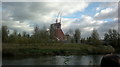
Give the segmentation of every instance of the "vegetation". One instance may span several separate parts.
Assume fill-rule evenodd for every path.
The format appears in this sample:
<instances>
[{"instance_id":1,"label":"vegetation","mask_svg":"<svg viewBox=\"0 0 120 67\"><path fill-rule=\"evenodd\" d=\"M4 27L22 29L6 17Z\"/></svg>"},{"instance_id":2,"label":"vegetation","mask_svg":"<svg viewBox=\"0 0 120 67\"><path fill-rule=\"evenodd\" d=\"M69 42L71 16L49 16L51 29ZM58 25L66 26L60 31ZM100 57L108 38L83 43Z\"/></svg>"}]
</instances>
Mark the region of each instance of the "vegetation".
<instances>
[{"instance_id":1,"label":"vegetation","mask_svg":"<svg viewBox=\"0 0 120 67\"><path fill-rule=\"evenodd\" d=\"M75 43L79 43L80 39L80 31L81 30L77 29L75 31L74 37Z\"/></svg>"},{"instance_id":2,"label":"vegetation","mask_svg":"<svg viewBox=\"0 0 120 67\"><path fill-rule=\"evenodd\" d=\"M47 44L43 43L39 43L41 44L3 44L3 57L9 56L13 57L18 56L33 56L48 55L79 55L94 54L102 54L114 52L114 48L113 48L110 46L95 46L83 44L71 44L55 43L50 43L52 44L46 43Z\"/></svg>"},{"instance_id":3,"label":"vegetation","mask_svg":"<svg viewBox=\"0 0 120 67\"><path fill-rule=\"evenodd\" d=\"M120 42L119 44L120 40L120 35L117 31L113 29L109 29L109 30L106 34L105 32L104 42L105 40L105 45L110 45L114 47L115 49L116 47L116 51L119 52L120 52Z\"/></svg>"},{"instance_id":4,"label":"vegetation","mask_svg":"<svg viewBox=\"0 0 120 67\"><path fill-rule=\"evenodd\" d=\"M19 33L15 30L11 33L9 33L9 28L8 30L7 26L2 26L2 35L3 51L3 56L7 56L9 55L13 56L20 55L31 55L29 56L36 55L72 55L89 54L96 54L111 53L115 51L120 52L120 44L118 43L120 40L120 35L116 30L112 29L110 29L106 34L105 32L104 40L101 40L99 36L99 33L94 29L90 37L86 38L81 38L81 33L79 29L74 30L76 31L69 30L69 32L67 34L67 40L70 40L67 43L58 41L52 37L54 36L50 34L52 33L48 31L47 32L45 27L42 29L41 30L38 26L34 27L34 30L32 35L29 34L25 32L21 33ZM50 30L52 30L51 28Z\"/></svg>"},{"instance_id":5,"label":"vegetation","mask_svg":"<svg viewBox=\"0 0 120 67\"><path fill-rule=\"evenodd\" d=\"M91 37L89 37L90 41L90 44L96 45L100 45L101 43L98 32L96 32L98 31L94 29L91 35Z\"/></svg>"},{"instance_id":6,"label":"vegetation","mask_svg":"<svg viewBox=\"0 0 120 67\"><path fill-rule=\"evenodd\" d=\"M8 31L9 33L7 26L2 26L2 42L7 42L8 40Z\"/></svg>"}]
</instances>

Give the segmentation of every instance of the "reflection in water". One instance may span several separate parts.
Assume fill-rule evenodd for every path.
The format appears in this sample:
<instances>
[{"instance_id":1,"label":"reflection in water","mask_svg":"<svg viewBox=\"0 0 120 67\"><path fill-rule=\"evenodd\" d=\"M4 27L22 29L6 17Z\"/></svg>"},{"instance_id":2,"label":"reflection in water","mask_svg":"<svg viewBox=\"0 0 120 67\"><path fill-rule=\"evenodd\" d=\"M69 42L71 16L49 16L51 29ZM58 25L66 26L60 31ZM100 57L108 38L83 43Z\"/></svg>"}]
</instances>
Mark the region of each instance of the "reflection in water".
<instances>
[{"instance_id":1,"label":"reflection in water","mask_svg":"<svg viewBox=\"0 0 120 67\"><path fill-rule=\"evenodd\" d=\"M69 65L68 64L70 57L71 56L64 56L65 62L64 60L65 65Z\"/></svg>"},{"instance_id":2,"label":"reflection in water","mask_svg":"<svg viewBox=\"0 0 120 67\"><path fill-rule=\"evenodd\" d=\"M103 56L99 55L88 55L84 56L41 56L38 58L30 58L16 59L3 59L3 65L99 65L100 63L101 57Z\"/></svg>"},{"instance_id":3,"label":"reflection in water","mask_svg":"<svg viewBox=\"0 0 120 67\"><path fill-rule=\"evenodd\" d=\"M101 62L97 60L101 60L102 58L102 57L98 55L99 56L94 55L96 56L92 56L93 60L93 65L97 65L97 64Z\"/></svg>"}]
</instances>

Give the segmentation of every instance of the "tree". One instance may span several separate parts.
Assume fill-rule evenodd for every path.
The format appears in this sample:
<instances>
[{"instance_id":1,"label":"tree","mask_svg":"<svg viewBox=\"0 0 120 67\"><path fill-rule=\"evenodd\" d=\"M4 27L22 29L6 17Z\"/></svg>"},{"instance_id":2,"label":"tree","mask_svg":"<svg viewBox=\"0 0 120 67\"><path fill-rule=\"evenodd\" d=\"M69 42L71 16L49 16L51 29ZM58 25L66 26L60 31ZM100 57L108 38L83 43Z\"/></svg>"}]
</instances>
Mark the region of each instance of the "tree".
<instances>
[{"instance_id":1,"label":"tree","mask_svg":"<svg viewBox=\"0 0 120 67\"><path fill-rule=\"evenodd\" d=\"M95 28L92 32L91 37L91 43L94 45L100 45L101 43L100 38L99 40L99 35L96 29Z\"/></svg>"},{"instance_id":2,"label":"tree","mask_svg":"<svg viewBox=\"0 0 120 67\"><path fill-rule=\"evenodd\" d=\"M119 46L118 42L119 38L119 33L114 29L109 29L109 31L108 32L104 34L104 38L106 45L110 45L114 47L118 47Z\"/></svg>"},{"instance_id":3,"label":"tree","mask_svg":"<svg viewBox=\"0 0 120 67\"><path fill-rule=\"evenodd\" d=\"M87 37L87 44L91 44L92 46L92 38L91 37Z\"/></svg>"},{"instance_id":4,"label":"tree","mask_svg":"<svg viewBox=\"0 0 120 67\"><path fill-rule=\"evenodd\" d=\"M74 37L73 39L74 34L73 36L73 31L74 30L70 29L65 33L65 36L67 40L68 43L73 43Z\"/></svg>"},{"instance_id":5,"label":"tree","mask_svg":"<svg viewBox=\"0 0 120 67\"><path fill-rule=\"evenodd\" d=\"M97 40L99 40L99 35L97 31L97 30L94 29L91 35L92 39Z\"/></svg>"},{"instance_id":6,"label":"tree","mask_svg":"<svg viewBox=\"0 0 120 67\"><path fill-rule=\"evenodd\" d=\"M76 29L75 32L74 37L75 43L79 43L80 41L80 36L81 34L79 29Z\"/></svg>"},{"instance_id":7,"label":"tree","mask_svg":"<svg viewBox=\"0 0 120 67\"><path fill-rule=\"evenodd\" d=\"M27 37L28 34L24 31L22 34L23 34L23 37Z\"/></svg>"},{"instance_id":8,"label":"tree","mask_svg":"<svg viewBox=\"0 0 120 67\"><path fill-rule=\"evenodd\" d=\"M2 28L0 28L0 42L2 42Z\"/></svg>"},{"instance_id":9,"label":"tree","mask_svg":"<svg viewBox=\"0 0 120 67\"><path fill-rule=\"evenodd\" d=\"M118 33L118 44L120 47L120 33Z\"/></svg>"},{"instance_id":10,"label":"tree","mask_svg":"<svg viewBox=\"0 0 120 67\"><path fill-rule=\"evenodd\" d=\"M9 38L9 42L13 43L17 43L18 41L18 37L17 30L14 30L12 34L10 34Z\"/></svg>"},{"instance_id":11,"label":"tree","mask_svg":"<svg viewBox=\"0 0 120 67\"><path fill-rule=\"evenodd\" d=\"M55 36L54 38L55 34L55 30L54 25L50 25L50 38L51 40L55 40Z\"/></svg>"},{"instance_id":12,"label":"tree","mask_svg":"<svg viewBox=\"0 0 120 67\"><path fill-rule=\"evenodd\" d=\"M85 44L86 43L86 39L85 38L81 38L81 43Z\"/></svg>"},{"instance_id":13,"label":"tree","mask_svg":"<svg viewBox=\"0 0 120 67\"><path fill-rule=\"evenodd\" d=\"M14 30L13 35L15 37L17 37L17 30Z\"/></svg>"},{"instance_id":14,"label":"tree","mask_svg":"<svg viewBox=\"0 0 120 67\"><path fill-rule=\"evenodd\" d=\"M19 32L18 37L21 37L21 34Z\"/></svg>"},{"instance_id":15,"label":"tree","mask_svg":"<svg viewBox=\"0 0 120 67\"><path fill-rule=\"evenodd\" d=\"M2 26L2 42L6 43L8 41L8 37L9 31L7 26Z\"/></svg>"},{"instance_id":16,"label":"tree","mask_svg":"<svg viewBox=\"0 0 120 67\"><path fill-rule=\"evenodd\" d=\"M49 34L45 26L41 29L40 30L38 26L37 26L35 27L34 28L34 32L32 38L35 43L39 43L43 42L41 43L49 41L50 37L49 38Z\"/></svg>"},{"instance_id":17,"label":"tree","mask_svg":"<svg viewBox=\"0 0 120 67\"><path fill-rule=\"evenodd\" d=\"M45 42L49 41L50 37L49 38L49 34L46 28L47 27L43 27L45 28L40 30L40 34L39 35L41 39L39 39L43 42Z\"/></svg>"},{"instance_id":18,"label":"tree","mask_svg":"<svg viewBox=\"0 0 120 67\"><path fill-rule=\"evenodd\" d=\"M39 27L37 26L34 27L34 31L33 35L37 37L40 31Z\"/></svg>"}]
</instances>

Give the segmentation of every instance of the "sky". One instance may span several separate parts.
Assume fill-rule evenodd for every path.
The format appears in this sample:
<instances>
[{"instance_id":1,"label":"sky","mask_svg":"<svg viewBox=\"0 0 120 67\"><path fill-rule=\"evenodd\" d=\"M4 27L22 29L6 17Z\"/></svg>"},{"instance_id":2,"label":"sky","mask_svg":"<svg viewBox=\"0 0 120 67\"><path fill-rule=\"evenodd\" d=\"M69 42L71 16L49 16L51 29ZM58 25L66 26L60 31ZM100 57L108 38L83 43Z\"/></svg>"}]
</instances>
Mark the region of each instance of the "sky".
<instances>
[{"instance_id":1,"label":"sky","mask_svg":"<svg viewBox=\"0 0 120 67\"><path fill-rule=\"evenodd\" d=\"M45 25L47 29L48 27L49 29L50 24L55 23L56 18L59 12L63 13L62 14L61 19L62 17L62 21L61 26L64 33L67 33L71 28L71 30L75 30L75 29L79 28L81 32L81 36L84 37L89 37L93 29L99 30L98 31L98 32L101 38L103 37L105 32L106 32L110 29L117 29L118 27L118 2L2 2L2 24L8 26L8 28L11 30L9 31L16 30L21 33L24 31L25 31L30 34L32 34L35 26L37 25L41 28L43 28Z\"/></svg>"}]
</instances>

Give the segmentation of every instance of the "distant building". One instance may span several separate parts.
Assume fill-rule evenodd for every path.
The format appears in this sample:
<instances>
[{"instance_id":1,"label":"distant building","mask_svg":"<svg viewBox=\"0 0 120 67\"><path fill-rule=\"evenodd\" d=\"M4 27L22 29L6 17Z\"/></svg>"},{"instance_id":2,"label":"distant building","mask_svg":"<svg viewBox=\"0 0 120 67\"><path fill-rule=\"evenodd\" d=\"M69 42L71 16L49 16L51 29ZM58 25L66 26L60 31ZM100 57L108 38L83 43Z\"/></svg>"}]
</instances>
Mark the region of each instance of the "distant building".
<instances>
[{"instance_id":1,"label":"distant building","mask_svg":"<svg viewBox=\"0 0 120 67\"><path fill-rule=\"evenodd\" d=\"M50 35L51 39L57 39L59 41L64 41L65 39L64 33L63 32L61 28L61 17L58 21L58 17L56 20L56 23L51 24L50 27Z\"/></svg>"}]
</instances>

